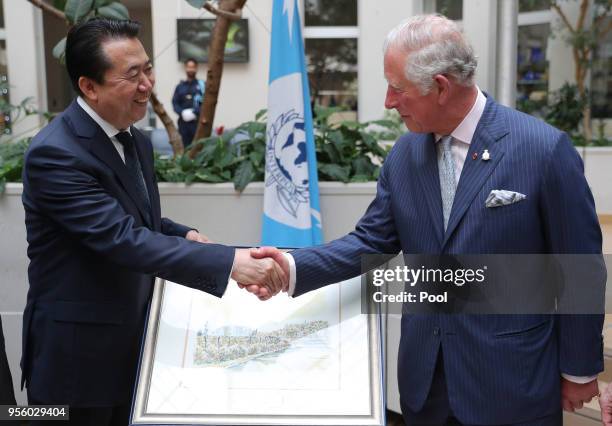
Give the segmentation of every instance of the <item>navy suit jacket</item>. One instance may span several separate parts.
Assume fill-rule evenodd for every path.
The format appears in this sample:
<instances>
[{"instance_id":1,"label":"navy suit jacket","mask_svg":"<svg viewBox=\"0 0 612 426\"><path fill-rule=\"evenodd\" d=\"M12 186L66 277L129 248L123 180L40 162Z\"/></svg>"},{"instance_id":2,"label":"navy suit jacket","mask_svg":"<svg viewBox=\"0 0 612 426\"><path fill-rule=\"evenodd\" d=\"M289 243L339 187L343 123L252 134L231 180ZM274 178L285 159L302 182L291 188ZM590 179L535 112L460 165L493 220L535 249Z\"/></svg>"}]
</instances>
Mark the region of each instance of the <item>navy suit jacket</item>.
<instances>
[{"instance_id":1,"label":"navy suit jacket","mask_svg":"<svg viewBox=\"0 0 612 426\"><path fill-rule=\"evenodd\" d=\"M30 263L28 271L30 284L24 316L23 333L22 383L27 382L29 395L38 402L76 406L108 406L128 403L134 382L145 318L155 276L160 277L204 291L220 297L225 290L234 258L234 249L220 245L194 243L183 238L190 228L161 217L159 195L153 168L153 151L149 140L136 129L131 128L151 203L151 220L139 200L135 183L130 180L124 164L109 138L75 100L67 109L35 136L25 157L23 199Z\"/></svg>"},{"instance_id":2,"label":"navy suit jacket","mask_svg":"<svg viewBox=\"0 0 612 426\"><path fill-rule=\"evenodd\" d=\"M567 135L537 119L500 105L489 98L474 135L458 185L446 233L444 229L437 160L433 134L408 133L399 139L389 154L382 168L375 198L353 232L326 245L294 251L297 277L295 295L360 274L360 256L369 253L395 253L464 254L601 253L601 234L591 193L583 174L583 165ZM603 315L405 315L402 319L398 366L398 379L402 402L415 411L420 410L426 400L440 347L442 352L450 404L456 417L462 422L484 424L513 423L537 418L560 410L560 372L581 376L595 375L603 370L602 335ZM485 208L485 200L492 189L504 189L527 194L526 200L503 207ZM473 153L481 154L485 148L490 152L490 161L472 160Z\"/></svg>"}]
</instances>

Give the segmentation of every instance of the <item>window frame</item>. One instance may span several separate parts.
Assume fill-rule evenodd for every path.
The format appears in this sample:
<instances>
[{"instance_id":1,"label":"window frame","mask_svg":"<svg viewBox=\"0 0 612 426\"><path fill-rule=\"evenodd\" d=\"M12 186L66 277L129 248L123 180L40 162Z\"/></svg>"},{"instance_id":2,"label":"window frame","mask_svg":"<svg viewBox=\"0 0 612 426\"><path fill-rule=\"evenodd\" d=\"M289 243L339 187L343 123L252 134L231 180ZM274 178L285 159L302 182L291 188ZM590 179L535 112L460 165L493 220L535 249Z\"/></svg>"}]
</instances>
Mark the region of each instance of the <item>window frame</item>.
<instances>
[{"instance_id":1,"label":"window frame","mask_svg":"<svg viewBox=\"0 0 612 426\"><path fill-rule=\"evenodd\" d=\"M355 39L357 48L356 57L359 58L360 30L361 18L359 13L361 0L355 0L355 5L357 12L357 24L354 26L307 26L305 23L305 4L306 0L300 0L299 5L301 14L302 38L306 47L306 39ZM357 59L356 68L357 90L355 94L356 110L358 114L359 108L359 102L360 80L358 66L359 59Z\"/></svg>"}]
</instances>

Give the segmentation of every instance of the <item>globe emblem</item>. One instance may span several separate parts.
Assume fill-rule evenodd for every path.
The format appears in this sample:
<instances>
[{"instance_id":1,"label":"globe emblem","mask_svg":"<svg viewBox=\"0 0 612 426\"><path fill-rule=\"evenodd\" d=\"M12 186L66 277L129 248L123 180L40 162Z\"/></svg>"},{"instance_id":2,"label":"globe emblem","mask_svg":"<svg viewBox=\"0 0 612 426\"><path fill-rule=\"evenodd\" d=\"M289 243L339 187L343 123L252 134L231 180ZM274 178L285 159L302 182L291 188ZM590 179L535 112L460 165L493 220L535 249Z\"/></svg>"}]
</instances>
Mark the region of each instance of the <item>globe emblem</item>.
<instances>
[{"instance_id":1,"label":"globe emblem","mask_svg":"<svg viewBox=\"0 0 612 426\"><path fill-rule=\"evenodd\" d=\"M303 117L293 110L289 110L278 117L268 129L268 142L266 154L267 158L266 165L267 171L266 186L277 184L277 191L279 202L288 213L295 217L300 204L308 202L308 168L306 144L306 137Z\"/></svg>"},{"instance_id":2,"label":"globe emblem","mask_svg":"<svg viewBox=\"0 0 612 426\"><path fill-rule=\"evenodd\" d=\"M308 176L306 150L306 140L303 121L294 121L292 131L287 132L283 132L278 136L282 137L279 144L278 137L275 147L275 158L277 165L283 174L297 186L308 186Z\"/></svg>"}]
</instances>

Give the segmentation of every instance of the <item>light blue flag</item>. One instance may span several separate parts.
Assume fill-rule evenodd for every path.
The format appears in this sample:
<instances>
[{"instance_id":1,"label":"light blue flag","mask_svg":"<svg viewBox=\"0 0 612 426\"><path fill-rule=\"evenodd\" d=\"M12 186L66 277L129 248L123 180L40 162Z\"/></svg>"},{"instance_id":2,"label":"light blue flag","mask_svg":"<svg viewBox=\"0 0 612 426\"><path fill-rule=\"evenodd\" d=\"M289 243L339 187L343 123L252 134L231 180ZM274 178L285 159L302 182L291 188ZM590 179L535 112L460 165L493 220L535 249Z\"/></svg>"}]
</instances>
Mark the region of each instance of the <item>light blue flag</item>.
<instances>
[{"instance_id":1,"label":"light blue flag","mask_svg":"<svg viewBox=\"0 0 612 426\"><path fill-rule=\"evenodd\" d=\"M266 161L262 244L283 247L302 247L323 243L322 234L316 160L309 89L305 65L304 50L297 4L297 0L274 0L273 4L267 129L266 134Z\"/></svg>"}]
</instances>

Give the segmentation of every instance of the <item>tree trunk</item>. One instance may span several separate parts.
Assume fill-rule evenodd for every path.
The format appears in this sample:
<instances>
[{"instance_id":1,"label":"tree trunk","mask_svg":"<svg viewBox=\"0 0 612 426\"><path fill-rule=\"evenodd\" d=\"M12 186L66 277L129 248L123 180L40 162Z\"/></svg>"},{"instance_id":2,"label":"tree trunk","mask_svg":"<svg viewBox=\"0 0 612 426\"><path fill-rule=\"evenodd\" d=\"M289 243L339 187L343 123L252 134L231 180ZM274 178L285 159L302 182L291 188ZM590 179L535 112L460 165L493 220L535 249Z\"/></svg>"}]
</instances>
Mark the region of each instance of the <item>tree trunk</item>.
<instances>
[{"instance_id":1,"label":"tree trunk","mask_svg":"<svg viewBox=\"0 0 612 426\"><path fill-rule=\"evenodd\" d=\"M587 101L583 111L583 116L582 123L583 127L582 132L585 139L585 145L589 143L592 139L591 118L590 100L586 97L586 79L588 71L587 67L585 63L588 57L589 53L584 51L584 49L579 50L574 47L575 69L575 76L577 88L578 88L579 96Z\"/></svg>"},{"instance_id":2,"label":"tree trunk","mask_svg":"<svg viewBox=\"0 0 612 426\"><path fill-rule=\"evenodd\" d=\"M591 113L591 109L589 104L587 104L583 111L583 134L588 144L592 141L592 131L591 124L592 126Z\"/></svg>"},{"instance_id":3,"label":"tree trunk","mask_svg":"<svg viewBox=\"0 0 612 426\"><path fill-rule=\"evenodd\" d=\"M169 137L169 141L172 147L174 156L180 155L184 153L184 148L181 136L169 115L167 113L162 103L158 99L155 93L151 93L150 101L152 105L155 112L162 122L167 132Z\"/></svg>"},{"instance_id":4,"label":"tree trunk","mask_svg":"<svg viewBox=\"0 0 612 426\"><path fill-rule=\"evenodd\" d=\"M208 67L205 94L199 117L198 126L194 137L194 141L211 135L219 93L223 69L224 59L224 50L227 39L228 31L233 19L223 14L218 14L216 20L212 35L209 51ZM234 13L242 9L247 0L220 0L218 9L222 12ZM199 146L195 146L190 152L191 159L195 157L202 148Z\"/></svg>"}]
</instances>

